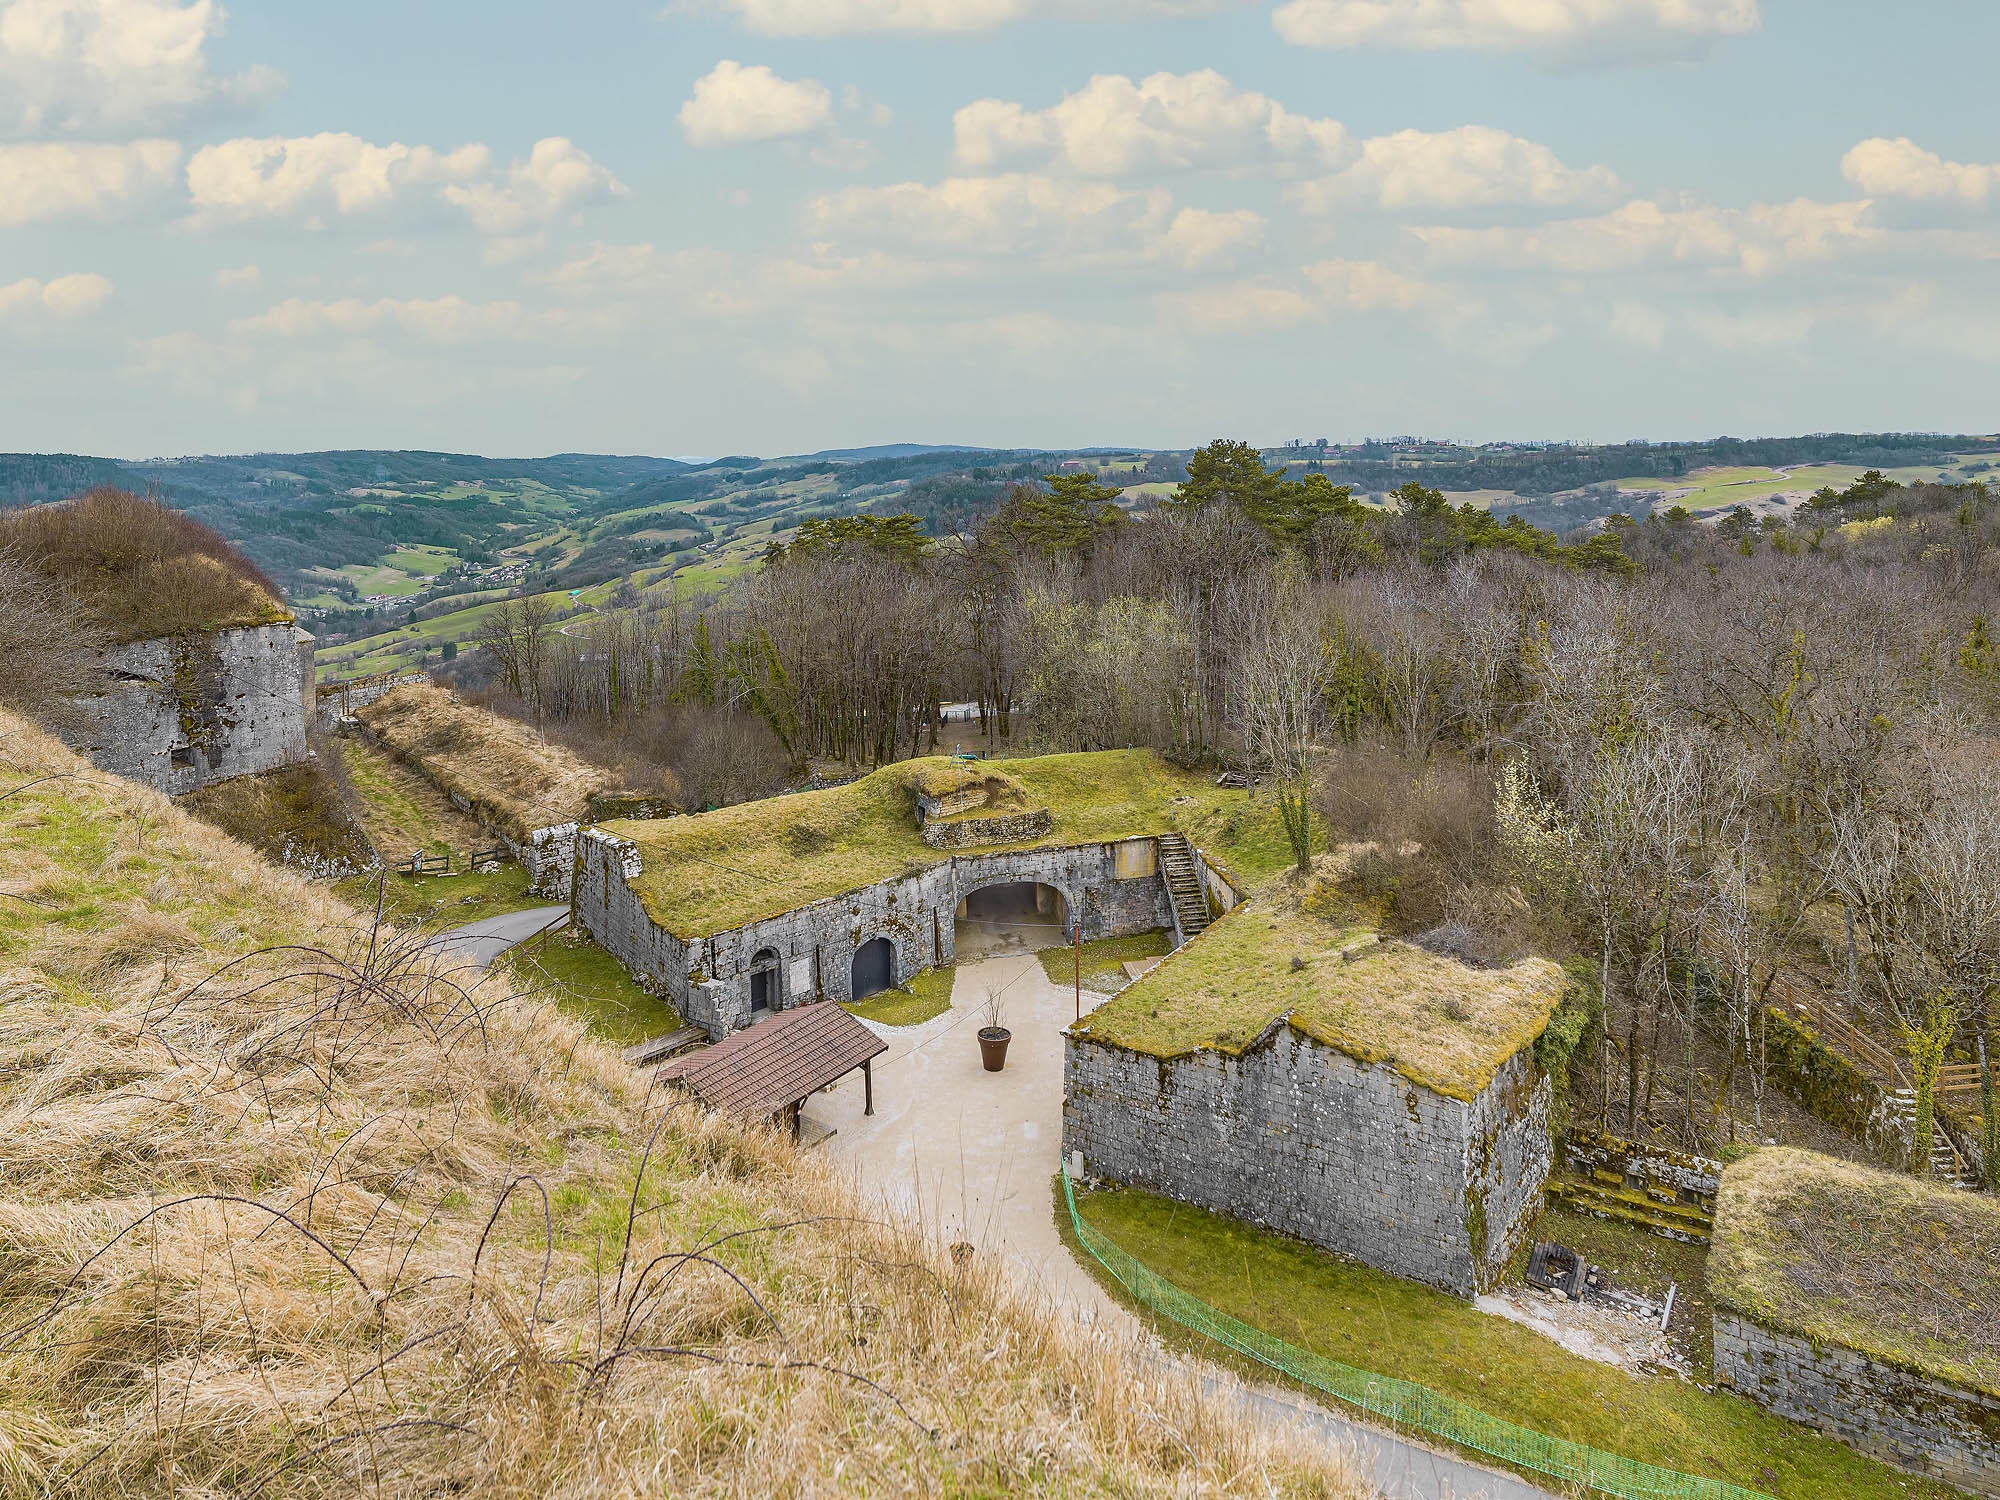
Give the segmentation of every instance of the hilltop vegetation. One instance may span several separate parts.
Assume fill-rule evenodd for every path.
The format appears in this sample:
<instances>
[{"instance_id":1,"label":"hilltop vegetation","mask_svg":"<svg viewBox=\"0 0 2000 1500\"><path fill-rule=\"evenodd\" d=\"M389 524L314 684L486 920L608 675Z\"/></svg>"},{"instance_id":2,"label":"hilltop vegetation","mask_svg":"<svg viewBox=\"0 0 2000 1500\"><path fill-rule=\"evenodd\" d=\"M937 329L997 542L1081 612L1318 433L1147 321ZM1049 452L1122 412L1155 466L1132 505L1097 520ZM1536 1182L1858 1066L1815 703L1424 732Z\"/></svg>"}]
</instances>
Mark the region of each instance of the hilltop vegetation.
<instances>
[{"instance_id":1,"label":"hilltop vegetation","mask_svg":"<svg viewBox=\"0 0 2000 1500\"><path fill-rule=\"evenodd\" d=\"M0 941L9 1064L1 1081L0 1390L9 1489L69 1495L460 1493L503 1496L881 1494L1357 1495L1360 1487L1335 1464L1257 1436L1194 1388L1014 1297L988 1261L955 1269L932 1244L864 1217L828 1167L780 1138L663 1101L557 1007L516 997L510 975L454 971L397 931L371 932L355 911L134 785L100 775L26 722L0 712Z\"/></svg>"}]
</instances>

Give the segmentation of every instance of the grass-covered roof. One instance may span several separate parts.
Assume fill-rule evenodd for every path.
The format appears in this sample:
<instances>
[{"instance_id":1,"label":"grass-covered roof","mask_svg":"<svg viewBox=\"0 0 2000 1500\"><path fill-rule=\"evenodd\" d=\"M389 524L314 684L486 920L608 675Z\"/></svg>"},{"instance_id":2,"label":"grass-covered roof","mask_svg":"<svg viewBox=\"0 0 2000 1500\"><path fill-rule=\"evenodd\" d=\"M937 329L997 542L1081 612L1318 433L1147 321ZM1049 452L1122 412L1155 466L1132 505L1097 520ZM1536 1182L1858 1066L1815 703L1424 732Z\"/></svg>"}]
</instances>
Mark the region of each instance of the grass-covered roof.
<instances>
[{"instance_id":1,"label":"grass-covered roof","mask_svg":"<svg viewBox=\"0 0 2000 1500\"><path fill-rule=\"evenodd\" d=\"M1773 1328L1815 1341L1855 1349L1895 1366L2000 1396L2000 1201L1797 1149L1773 1148L1756 1152L1725 1170L1718 1198L1707 1279L1718 1303Z\"/></svg>"},{"instance_id":2,"label":"grass-covered roof","mask_svg":"<svg viewBox=\"0 0 2000 1500\"><path fill-rule=\"evenodd\" d=\"M987 779L995 768L936 757L892 764L846 786L753 802L688 817L606 823L603 830L635 843L643 858L637 889L651 918L680 937L709 936L950 859L951 855L922 842L916 819L916 793L937 797ZM1172 768L1149 750L1126 750L1054 755L1005 761L1004 773L1026 805L1049 808L1055 824L1048 836L1015 847L1055 847L1181 830L1225 864L1242 855L1253 879L1263 874L1278 820L1267 799L1245 812L1243 792L1218 790L1207 775Z\"/></svg>"},{"instance_id":3,"label":"grass-covered roof","mask_svg":"<svg viewBox=\"0 0 2000 1500\"><path fill-rule=\"evenodd\" d=\"M112 640L122 642L287 623L294 619L275 586L248 558L208 527L164 505L108 487L65 502L0 512L0 551L9 551L71 592Z\"/></svg>"},{"instance_id":4,"label":"grass-covered roof","mask_svg":"<svg viewBox=\"0 0 2000 1500\"><path fill-rule=\"evenodd\" d=\"M1210 1049L1238 1056L1276 1020L1288 1014L1293 1029L1360 1061L1385 1063L1419 1085L1467 1101L1488 1084L1501 1064L1541 1035L1568 982L1556 964L1528 958L1503 969L1480 969L1415 946L1375 940L1372 931L1295 898L1287 881L1224 918L1074 1027L1078 1035L1164 1059Z\"/></svg>"}]
</instances>

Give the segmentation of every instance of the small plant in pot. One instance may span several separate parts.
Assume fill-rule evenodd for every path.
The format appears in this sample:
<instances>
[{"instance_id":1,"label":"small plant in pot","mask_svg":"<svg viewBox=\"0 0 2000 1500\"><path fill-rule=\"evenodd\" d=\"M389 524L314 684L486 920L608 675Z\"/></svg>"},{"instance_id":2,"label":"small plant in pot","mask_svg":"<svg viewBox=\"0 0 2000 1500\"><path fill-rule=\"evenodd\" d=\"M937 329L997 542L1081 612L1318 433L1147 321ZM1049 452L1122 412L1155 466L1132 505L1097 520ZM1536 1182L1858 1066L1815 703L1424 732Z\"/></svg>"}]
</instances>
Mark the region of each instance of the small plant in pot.
<instances>
[{"instance_id":1,"label":"small plant in pot","mask_svg":"<svg viewBox=\"0 0 2000 1500\"><path fill-rule=\"evenodd\" d=\"M1011 1031L1002 1024L1004 1015L1004 993L998 987L989 987L980 1008L982 1024L978 1032L978 1040L985 1071L997 1072L1004 1069Z\"/></svg>"}]
</instances>

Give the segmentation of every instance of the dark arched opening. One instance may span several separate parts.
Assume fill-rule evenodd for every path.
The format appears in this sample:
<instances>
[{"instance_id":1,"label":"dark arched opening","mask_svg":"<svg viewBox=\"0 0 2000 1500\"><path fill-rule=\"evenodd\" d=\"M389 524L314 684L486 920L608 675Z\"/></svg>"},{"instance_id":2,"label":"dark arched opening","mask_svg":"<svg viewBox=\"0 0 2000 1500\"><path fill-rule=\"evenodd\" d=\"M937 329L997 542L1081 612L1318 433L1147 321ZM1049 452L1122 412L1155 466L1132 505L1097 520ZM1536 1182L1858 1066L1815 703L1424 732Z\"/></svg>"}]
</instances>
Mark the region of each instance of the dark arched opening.
<instances>
[{"instance_id":1,"label":"dark arched opening","mask_svg":"<svg viewBox=\"0 0 2000 1500\"><path fill-rule=\"evenodd\" d=\"M894 983L894 947L886 937L878 937L858 947L853 957L851 973L851 999L859 1000L892 987Z\"/></svg>"},{"instance_id":2,"label":"dark arched opening","mask_svg":"<svg viewBox=\"0 0 2000 1500\"><path fill-rule=\"evenodd\" d=\"M766 948L758 952L753 958L750 969L750 1005L753 1013L767 1012L779 1007L781 979L780 956L774 949Z\"/></svg>"},{"instance_id":3,"label":"dark arched opening","mask_svg":"<svg viewBox=\"0 0 2000 1500\"><path fill-rule=\"evenodd\" d=\"M1060 889L1033 881L993 885L970 893L959 903L956 945L961 956L975 956L982 952L1009 950L1038 950L1063 944L1069 937L1068 903Z\"/></svg>"}]
</instances>

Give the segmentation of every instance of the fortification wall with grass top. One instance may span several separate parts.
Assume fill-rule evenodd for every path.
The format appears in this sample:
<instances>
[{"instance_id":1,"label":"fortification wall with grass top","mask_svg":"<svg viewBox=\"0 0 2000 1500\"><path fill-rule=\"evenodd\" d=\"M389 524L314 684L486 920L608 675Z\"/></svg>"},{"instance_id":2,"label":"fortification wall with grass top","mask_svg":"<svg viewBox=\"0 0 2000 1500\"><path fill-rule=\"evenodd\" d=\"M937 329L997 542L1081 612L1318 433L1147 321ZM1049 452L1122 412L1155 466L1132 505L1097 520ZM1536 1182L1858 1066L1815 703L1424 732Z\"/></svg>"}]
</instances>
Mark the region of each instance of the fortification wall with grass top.
<instances>
[{"instance_id":1,"label":"fortification wall with grass top","mask_svg":"<svg viewBox=\"0 0 2000 1500\"><path fill-rule=\"evenodd\" d=\"M307 703L311 693L311 637L288 622L139 640L108 648L97 663L106 680L99 693L75 703L76 718L63 737L102 769L176 796L228 778L266 771L305 760Z\"/></svg>"},{"instance_id":2,"label":"fortification wall with grass top","mask_svg":"<svg viewBox=\"0 0 2000 1500\"><path fill-rule=\"evenodd\" d=\"M1485 1087L1464 1101L1424 1088L1385 1063L1362 1061L1304 1035L1282 1017L1239 1054L1209 1048L1166 1059L1085 1035L1071 1035L1065 1065L1064 1150L1082 1152L1086 1174L1144 1188L1281 1231L1388 1271L1468 1298L1495 1286L1538 1215L1550 1163L1549 1085L1527 1048L1502 1062Z\"/></svg>"},{"instance_id":3,"label":"fortification wall with grass top","mask_svg":"<svg viewBox=\"0 0 2000 1500\"><path fill-rule=\"evenodd\" d=\"M711 935L681 939L654 920L642 898L642 884L659 882L669 872L646 868L646 854L638 845L604 830L586 830L577 841L576 914L585 931L629 968L645 987L672 1000L691 1024L703 1026L717 1039L752 1021L751 973L760 952L775 954L770 1007L780 1010L807 1003L851 1001L854 955L863 944L885 938L893 949L892 982L901 985L926 968L956 962L955 927L957 906L968 895L991 886L1024 882L1050 885L1064 897L1064 924L1080 909L1085 940L1127 936L1171 925L1171 899L1158 873L1135 879L1118 879L1114 843L962 855ZM689 861L673 870L675 878L699 882L706 872L699 862Z\"/></svg>"},{"instance_id":4,"label":"fortification wall with grass top","mask_svg":"<svg viewBox=\"0 0 2000 1500\"><path fill-rule=\"evenodd\" d=\"M1989 1394L1906 1370L1841 1345L1820 1343L1763 1325L1728 1309L1718 1309L1713 1324L1715 1376L1774 1413L1836 1436L1863 1453L1984 1495L2000 1495L2000 1400Z\"/></svg>"}]
</instances>

